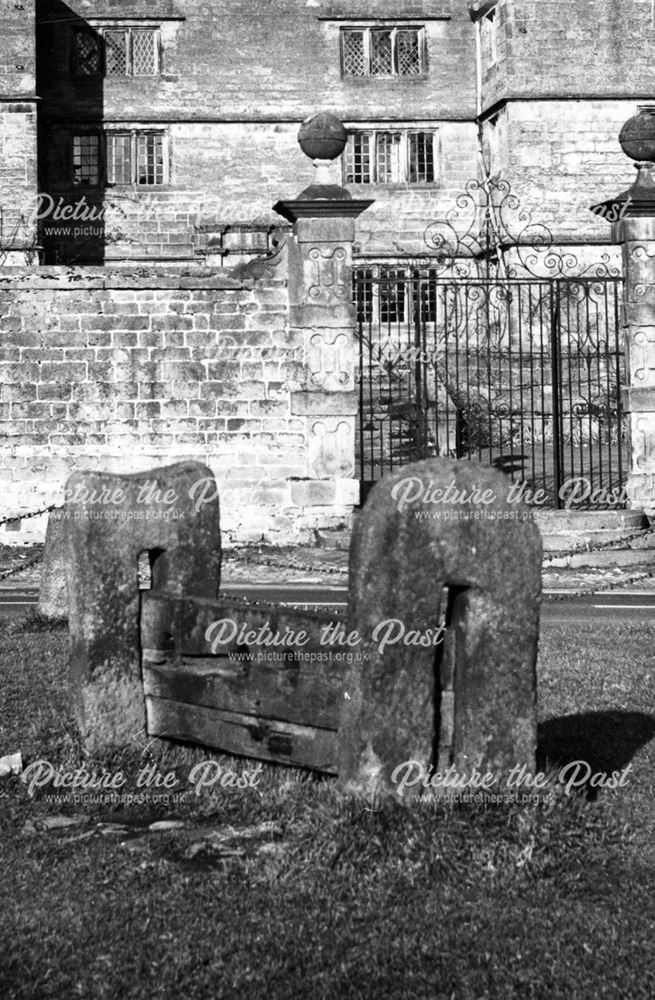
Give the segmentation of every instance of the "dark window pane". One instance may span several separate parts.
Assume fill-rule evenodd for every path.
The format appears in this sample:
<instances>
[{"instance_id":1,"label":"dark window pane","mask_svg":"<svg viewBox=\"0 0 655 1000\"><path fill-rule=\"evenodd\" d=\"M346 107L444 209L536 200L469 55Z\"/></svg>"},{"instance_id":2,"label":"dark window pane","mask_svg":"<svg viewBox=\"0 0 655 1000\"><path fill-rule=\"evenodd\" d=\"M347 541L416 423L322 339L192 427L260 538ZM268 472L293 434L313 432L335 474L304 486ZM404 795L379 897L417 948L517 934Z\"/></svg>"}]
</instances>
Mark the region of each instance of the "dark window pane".
<instances>
[{"instance_id":1,"label":"dark window pane","mask_svg":"<svg viewBox=\"0 0 655 1000\"><path fill-rule=\"evenodd\" d=\"M95 32L88 30L76 30L73 34L73 68L76 75L83 76L99 76L102 71L102 48L101 39Z\"/></svg>"},{"instance_id":2,"label":"dark window pane","mask_svg":"<svg viewBox=\"0 0 655 1000\"><path fill-rule=\"evenodd\" d=\"M421 73L420 52L418 31L415 29L404 29L398 30L397 37L397 48L398 70L398 75L417 75Z\"/></svg>"},{"instance_id":3,"label":"dark window pane","mask_svg":"<svg viewBox=\"0 0 655 1000\"><path fill-rule=\"evenodd\" d=\"M82 134L73 136L73 184L78 185L85 185L98 186L100 179L99 136L95 134Z\"/></svg>"},{"instance_id":4,"label":"dark window pane","mask_svg":"<svg viewBox=\"0 0 655 1000\"><path fill-rule=\"evenodd\" d=\"M370 34L371 38L371 75L392 75L393 69L392 33L388 30L372 30Z\"/></svg>"},{"instance_id":5,"label":"dark window pane","mask_svg":"<svg viewBox=\"0 0 655 1000\"><path fill-rule=\"evenodd\" d=\"M384 274L384 278L380 286L380 321L387 324L405 322L405 286L404 275L402 271L387 270Z\"/></svg>"},{"instance_id":6,"label":"dark window pane","mask_svg":"<svg viewBox=\"0 0 655 1000\"><path fill-rule=\"evenodd\" d=\"M346 150L346 183L371 183L371 167L370 148L371 136L365 133L361 133L350 136Z\"/></svg>"},{"instance_id":7,"label":"dark window pane","mask_svg":"<svg viewBox=\"0 0 655 1000\"><path fill-rule=\"evenodd\" d=\"M417 132L409 134L409 181L415 183L430 183L435 181L434 158L434 137L432 133L424 132Z\"/></svg>"},{"instance_id":8,"label":"dark window pane","mask_svg":"<svg viewBox=\"0 0 655 1000\"><path fill-rule=\"evenodd\" d=\"M155 134L137 134L136 141L137 168L136 173L136 183L146 185L164 184L163 136Z\"/></svg>"}]
</instances>

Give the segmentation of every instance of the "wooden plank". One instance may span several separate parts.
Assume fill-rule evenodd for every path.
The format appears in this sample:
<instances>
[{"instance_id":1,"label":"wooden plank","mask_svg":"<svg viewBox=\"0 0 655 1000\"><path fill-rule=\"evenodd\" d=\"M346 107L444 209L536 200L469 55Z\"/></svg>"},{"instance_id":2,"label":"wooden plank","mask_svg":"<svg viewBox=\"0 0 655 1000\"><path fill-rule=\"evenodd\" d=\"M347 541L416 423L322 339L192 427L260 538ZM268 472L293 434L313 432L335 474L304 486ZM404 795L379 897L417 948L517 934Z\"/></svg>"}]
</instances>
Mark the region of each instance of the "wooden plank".
<instances>
[{"instance_id":1,"label":"wooden plank","mask_svg":"<svg viewBox=\"0 0 655 1000\"><path fill-rule=\"evenodd\" d=\"M184 597L162 591L142 592L141 615L141 644L145 659L156 661L172 653L189 656L226 655L254 647L259 650L278 650L284 647L314 650L327 648L321 638L327 626L340 620L338 615L319 611L308 611L265 603L256 603L236 598L210 599L192 596ZM235 637L229 641L217 641L228 637L233 632Z\"/></svg>"},{"instance_id":2,"label":"wooden plank","mask_svg":"<svg viewBox=\"0 0 655 1000\"><path fill-rule=\"evenodd\" d=\"M215 748L224 752L287 765L304 767L329 774L337 774L337 735L334 731L267 719L155 697L148 695L146 701L148 735L186 740Z\"/></svg>"},{"instance_id":3,"label":"wooden plank","mask_svg":"<svg viewBox=\"0 0 655 1000\"><path fill-rule=\"evenodd\" d=\"M223 657L181 657L158 663L143 661L143 679L145 695L271 719L334 730L338 728L347 664L331 661L329 649L312 653L300 652L293 658L277 661L244 658L240 660ZM324 658L316 662L309 661L309 655Z\"/></svg>"}]
</instances>

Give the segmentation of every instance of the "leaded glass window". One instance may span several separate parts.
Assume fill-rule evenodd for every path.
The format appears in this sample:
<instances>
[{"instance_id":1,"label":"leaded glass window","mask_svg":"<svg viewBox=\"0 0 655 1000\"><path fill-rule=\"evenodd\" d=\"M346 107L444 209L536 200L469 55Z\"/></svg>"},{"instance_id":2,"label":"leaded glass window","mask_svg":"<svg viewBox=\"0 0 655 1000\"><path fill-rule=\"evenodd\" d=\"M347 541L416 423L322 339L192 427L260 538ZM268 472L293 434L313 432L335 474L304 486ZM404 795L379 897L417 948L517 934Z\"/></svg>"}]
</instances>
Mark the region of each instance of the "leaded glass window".
<instances>
[{"instance_id":1,"label":"leaded glass window","mask_svg":"<svg viewBox=\"0 0 655 1000\"><path fill-rule=\"evenodd\" d=\"M426 72L426 65L424 39L424 29L420 27L370 27L365 28L344 28L341 33L342 72L345 77L356 77L419 76Z\"/></svg>"}]
</instances>

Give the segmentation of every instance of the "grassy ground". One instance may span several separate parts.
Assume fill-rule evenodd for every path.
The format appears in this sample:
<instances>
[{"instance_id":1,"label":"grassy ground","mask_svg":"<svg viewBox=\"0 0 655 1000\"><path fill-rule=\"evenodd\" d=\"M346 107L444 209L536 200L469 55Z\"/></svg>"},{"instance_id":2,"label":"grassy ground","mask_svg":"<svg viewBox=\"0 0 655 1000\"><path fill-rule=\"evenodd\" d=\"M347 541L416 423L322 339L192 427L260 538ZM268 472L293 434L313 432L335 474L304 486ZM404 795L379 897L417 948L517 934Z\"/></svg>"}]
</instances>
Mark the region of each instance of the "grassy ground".
<instances>
[{"instance_id":1,"label":"grassy ground","mask_svg":"<svg viewBox=\"0 0 655 1000\"><path fill-rule=\"evenodd\" d=\"M175 773L177 800L112 805L47 801L51 785L30 797L18 777L0 778L2 851L0 883L0 997L64 1000L265 998L375 998L433 1000L546 1000L651 999L655 994L652 948L655 919L654 765L655 699L654 628L626 626L545 626L539 662L541 753L552 761L589 760L594 769L610 771L633 764L625 787L565 796L559 786L537 805L367 808L336 796L331 783L295 771L265 767L257 788L213 788L194 795L188 777L193 764L212 759L240 772L253 768L253 762L222 758L203 749L173 746L155 761L158 774ZM0 755L21 749L25 766L42 758L70 771L83 762L65 695L66 631L41 629L36 617L27 629L5 624L0 635ZM125 772L130 790L151 752L136 746L86 763L88 769ZM152 829L152 822L174 819L181 825Z\"/></svg>"}]
</instances>

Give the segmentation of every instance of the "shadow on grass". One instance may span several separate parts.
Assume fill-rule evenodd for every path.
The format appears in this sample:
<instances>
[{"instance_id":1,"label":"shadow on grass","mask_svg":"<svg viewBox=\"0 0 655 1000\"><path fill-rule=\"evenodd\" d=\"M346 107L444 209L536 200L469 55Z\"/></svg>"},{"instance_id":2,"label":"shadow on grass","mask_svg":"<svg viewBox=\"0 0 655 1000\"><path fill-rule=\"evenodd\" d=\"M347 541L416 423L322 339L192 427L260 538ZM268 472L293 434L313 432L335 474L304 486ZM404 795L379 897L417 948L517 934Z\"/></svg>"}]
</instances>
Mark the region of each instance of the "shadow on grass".
<instances>
[{"instance_id":1,"label":"shadow on grass","mask_svg":"<svg viewBox=\"0 0 655 1000\"><path fill-rule=\"evenodd\" d=\"M609 774L625 769L639 749L650 741L655 735L655 716L639 712L604 711L570 715L548 720L538 725L537 770L544 771L552 767L560 768L577 761L584 761L589 765L592 774L599 773ZM586 784L581 790L589 800L596 800L599 789Z\"/></svg>"}]
</instances>

